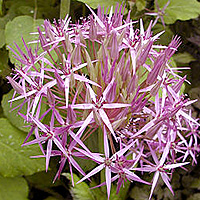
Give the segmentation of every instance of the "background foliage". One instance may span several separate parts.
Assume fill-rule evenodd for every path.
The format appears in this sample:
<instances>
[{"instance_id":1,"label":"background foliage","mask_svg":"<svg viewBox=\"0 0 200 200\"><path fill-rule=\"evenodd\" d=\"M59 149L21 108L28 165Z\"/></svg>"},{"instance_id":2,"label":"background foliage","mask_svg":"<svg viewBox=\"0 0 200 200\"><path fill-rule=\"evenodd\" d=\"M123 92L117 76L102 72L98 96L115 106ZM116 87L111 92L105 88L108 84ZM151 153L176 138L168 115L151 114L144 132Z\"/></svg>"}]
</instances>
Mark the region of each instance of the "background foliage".
<instances>
[{"instance_id":1,"label":"background foliage","mask_svg":"<svg viewBox=\"0 0 200 200\"><path fill-rule=\"evenodd\" d=\"M50 163L51 169L48 173L44 172L45 164L43 159L34 159L29 156L41 154L36 146L21 147L29 128L24 126L23 120L18 116L16 112L10 112L11 108L7 102L12 96L13 92L5 77L10 74L15 65L19 64L14 58L8 46L16 49L14 42L23 49L21 37L27 42L37 40L37 35L30 34L30 32L35 32L38 26L42 25L44 19L48 18L52 23L54 19L64 18L69 13L72 17L72 21L76 21L82 16L87 16L90 12L84 4L85 3L95 9L100 5L106 7L115 6L116 2L120 3L123 1L110 0L112 1L104 0L100 1L94 0L84 0L80 1L72 0L0 0L0 99L1 103L0 108L0 200L17 200L34 199L41 200L84 199L105 199L103 189L97 189L90 191L89 187L85 182L74 188L69 188L68 174L64 174L62 178L54 184L51 184L57 168L56 159ZM161 11L168 1L166 0L157 0L157 5L155 0L131 0L126 2L126 6L125 15L131 8L131 19L136 20L143 17L144 25L148 25L149 21L158 17L158 22L153 29L154 33L161 32L164 28L166 33L162 36L160 41L163 45L169 43L173 35L177 34L181 36L183 43L179 50L179 53L174 56L175 63L180 66L188 66L192 69L187 72L188 78L191 82L191 85L186 85L186 92L193 98L199 98L200 88L199 89L200 82L199 75L200 67L199 63L200 55L200 31L199 27L200 23L199 17L200 11L200 3L196 0L171 0L168 6L163 13ZM175 197L172 197L166 188L160 182L155 193L155 199L184 199L191 200L200 198L200 183L198 166L187 172L178 172L173 180L175 191ZM150 187L133 184L129 189L129 185L125 186L124 192L119 195L117 199L129 199L142 200L147 198L149 193ZM197 102L193 108L193 116L198 117L200 106ZM156 16L146 15L150 12L157 13ZM115 195L113 192L110 199L115 199ZM163 17L165 26L160 22ZM83 167L85 170L89 169L88 165ZM76 180L80 179L75 175ZM68 171L66 166L66 172Z\"/></svg>"}]
</instances>

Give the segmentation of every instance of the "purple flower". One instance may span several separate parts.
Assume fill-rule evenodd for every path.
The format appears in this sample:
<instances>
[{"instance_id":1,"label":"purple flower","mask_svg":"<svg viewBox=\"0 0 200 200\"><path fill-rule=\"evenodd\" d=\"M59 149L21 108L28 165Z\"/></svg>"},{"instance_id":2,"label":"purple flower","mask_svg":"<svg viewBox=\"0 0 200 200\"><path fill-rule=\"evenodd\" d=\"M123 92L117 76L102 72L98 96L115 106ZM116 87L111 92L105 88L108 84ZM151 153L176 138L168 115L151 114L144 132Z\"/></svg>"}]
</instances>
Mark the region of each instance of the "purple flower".
<instances>
[{"instance_id":1,"label":"purple flower","mask_svg":"<svg viewBox=\"0 0 200 200\"><path fill-rule=\"evenodd\" d=\"M158 39L163 32L153 35L151 29L155 22L151 22L145 31L142 20L140 20L140 29L133 28L133 23L130 18L130 11L126 20L123 19L124 5L118 6L114 12L111 8L109 14L104 16L104 9L99 6L97 14L88 6L91 14L88 18L80 20L77 24L72 24L68 16L63 20L55 21L52 25L48 20L44 21L44 33L38 27L39 40L34 42L41 46L42 54L38 53L38 48L34 51L29 48L24 41L25 53L16 45L18 52L13 51L15 58L21 62L21 66L14 69L12 78L8 77L10 83L15 90L11 102L23 99L22 103L15 107L22 118L30 124L30 130L22 146L38 143L42 154L34 157L46 157L46 171L52 156L60 157L60 163L54 182L62 174L65 164L69 165L70 172L73 180L73 169L75 168L83 176L79 183L105 170L105 178L96 188L106 184L108 199L113 182L117 181L117 194L125 181L136 181L146 184L150 184L141 178L143 172L154 173L150 195L150 199L160 176L173 194L169 175L173 174L174 169L192 163L197 163L196 157L200 150L198 129L199 125L198 119L192 119L188 106L196 101L187 99L180 92L186 78L178 75L179 68L173 68L170 63L171 58L180 45L180 38L176 35L168 46L158 45ZM86 163L90 160L97 165L86 174L79 163L81 157ZM85 140L90 141L93 135L100 139L93 143L99 151L94 152L87 146ZM26 111L22 113L23 106L27 107ZM36 136L31 142L30 135ZM158 10L162 15L166 6L162 10ZM53 52L57 54L57 58L53 57ZM41 109L43 103L47 108Z\"/></svg>"}]
</instances>

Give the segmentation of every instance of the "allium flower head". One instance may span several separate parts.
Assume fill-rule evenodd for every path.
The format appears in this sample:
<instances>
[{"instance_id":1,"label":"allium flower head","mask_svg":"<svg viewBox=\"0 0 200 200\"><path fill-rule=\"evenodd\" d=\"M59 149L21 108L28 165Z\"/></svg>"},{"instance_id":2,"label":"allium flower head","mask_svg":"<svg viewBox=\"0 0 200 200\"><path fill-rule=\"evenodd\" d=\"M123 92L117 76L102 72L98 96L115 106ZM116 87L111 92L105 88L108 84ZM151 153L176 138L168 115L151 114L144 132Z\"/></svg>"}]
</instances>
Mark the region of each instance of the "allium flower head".
<instances>
[{"instance_id":1,"label":"allium flower head","mask_svg":"<svg viewBox=\"0 0 200 200\"><path fill-rule=\"evenodd\" d=\"M23 146L38 143L42 154L37 157L46 157L46 171L52 156L60 157L60 166L55 178L59 178L65 165L68 164L73 181L73 172L74 168L84 176L79 182L88 179L103 170L105 171L105 178L99 186L106 185L109 199L112 182L117 181L117 193L125 181L136 181L146 184L152 184L150 199L160 175L167 186L173 193L170 183L170 178L174 168L181 167L188 164L191 159L196 164L196 156L200 149L197 141L199 137L198 128L198 120L191 118L191 113L186 107L194 102L187 99L181 94L180 89L186 78L178 75L179 69L172 67L170 59L181 43L179 37L175 36L168 46L158 45L159 37L163 32L153 35L151 30L152 22L150 22L147 30L144 29L142 20L140 20L138 30L136 22L130 20L130 15L124 20L123 15L124 7L118 5L116 11L111 10L107 16L100 6L96 14L90 7L91 14L88 18L80 20L78 24L73 24L68 16L52 24L46 19L42 28L38 28L39 41L34 41L39 44L43 52L39 54L28 47L24 41L26 52L17 47L19 52L13 52L15 56L21 63L13 72L13 77L8 79L15 91L11 102L23 99L23 103L17 107L19 113L31 127ZM96 141L95 145L102 146L103 151L94 152L85 145L85 139L90 140L91 135L97 134L104 142ZM86 174L76 158L94 161L98 165ZM155 173L152 182L148 183L140 177L139 172ZM27 106L27 113L21 113L21 107ZM28 140L32 134L36 135L33 141ZM46 104L46 110L40 108L42 104ZM45 150L43 144L47 144Z\"/></svg>"}]
</instances>

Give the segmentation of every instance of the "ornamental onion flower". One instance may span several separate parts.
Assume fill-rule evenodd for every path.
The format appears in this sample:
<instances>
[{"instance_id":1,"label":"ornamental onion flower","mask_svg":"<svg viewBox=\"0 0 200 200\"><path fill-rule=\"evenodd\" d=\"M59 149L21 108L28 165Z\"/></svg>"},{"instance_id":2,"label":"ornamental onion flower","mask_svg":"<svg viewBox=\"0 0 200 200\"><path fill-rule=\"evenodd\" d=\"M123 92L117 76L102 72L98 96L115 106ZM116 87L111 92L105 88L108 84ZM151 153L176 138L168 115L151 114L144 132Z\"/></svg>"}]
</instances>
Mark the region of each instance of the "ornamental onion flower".
<instances>
[{"instance_id":1,"label":"ornamental onion flower","mask_svg":"<svg viewBox=\"0 0 200 200\"><path fill-rule=\"evenodd\" d=\"M117 193L125 181L135 181L152 185L150 200L160 175L169 189L173 193L170 182L173 169L187 165L191 161L196 164L196 156L200 150L198 142L199 135L198 128L199 124L197 119L193 119L187 107L196 101L187 99L180 91L186 77L182 77L177 73L179 69L172 66L171 58L181 44L179 36L175 36L168 46L158 45L159 37L163 32L153 35L151 28L154 23L150 22L148 28L144 29L142 19L139 23L140 29L135 28L138 22L130 20L130 11L126 20L123 17L124 7L118 5L115 11L111 10L108 15L104 15L103 9L98 8L97 14L89 7L92 15L73 24L69 16L51 24L48 20L44 21L43 27L38 27L39 40L34 42L39 44L42 51L32 50L24 41L25 53L16 45L18 52L13 51L15 57L21 64L14 69L12 78L8 76L8 80L15 90L11 102L23 99L23 103L16 107L20 115L30 126L30 130L22 146L38 143L42 154L34 157L46 157L46 170L48 170L50 160L52 156L60 157L60 166L54 180L60 177L65 164L69 165L73 185L73 169L77 170L83 177L79 182L88 179L103 170L105 171L105 178L97 187L106 185L108 198L109 198L112 182L117 181ZM103 142L98 141L93 145L102 146L98 152L93 152L84 142L97 133ZM89 172L84 171L76 158L80 158L93 161L97 165ZM154 173L153 179L150 183L142 179L140 172ZM23 106L27 107L26 113L20 113ZM34 134L36 139L30 141L30 136ZM46 104L46 110L41 109L42 104Z\"/></svg>"}]
</instances>

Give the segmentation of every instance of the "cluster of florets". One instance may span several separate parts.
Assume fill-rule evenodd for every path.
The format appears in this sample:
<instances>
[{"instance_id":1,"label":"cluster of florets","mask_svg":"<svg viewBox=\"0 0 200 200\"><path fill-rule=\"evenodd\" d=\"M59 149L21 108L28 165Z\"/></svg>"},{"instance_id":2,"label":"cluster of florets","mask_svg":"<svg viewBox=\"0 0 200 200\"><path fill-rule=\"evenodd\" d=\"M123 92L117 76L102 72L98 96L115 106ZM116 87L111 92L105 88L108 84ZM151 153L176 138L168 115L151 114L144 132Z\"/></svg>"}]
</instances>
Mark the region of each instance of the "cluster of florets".
<instances>
[{"instance_id":1,"label":"cluster of florets","mask_svg":"<svg viewBox=\"0 0 200 200\"><path fill-rule=\"evenodd\" d=\"M14 69L14 77L7 77L15 91L11 102L24 99L23 103L17 107L18 112L31 127L23 146L38 143L42 153L41 157L46 157L46 171L48 167L51 156L60 156L60 166L54 180L60 176L65 164L69 165L73 183L73 167L84 176L79 182L87 179L105 169L105 179L99 186L106 185L108 198L110 194L111 183L117 181L117 193L125 181L136 181L148 184L152 184L151 197L160 175L168 188L173 192L170 183L171 175L175 168L185 166L190 159L196 164L196 156L199 151L198 137L198 121L191 117L191 113L186 107L194 102L185 97L180 91L186 77L180 77L176 71L180 70L171 66L171 58L180 44L180 37L174 37L168 46L157 45L157 41L163 32L153 36L151 31L152 23L151 21L146 31L140 19L140 29L133 28L137 22L131 21L129 12L127 18L123 19L123 9L122 5L114 11L110 11L108 15L104 15L104 10L99 7L96 15L89 7L92 14L87 19L81 19L79 23L73 24L68 17L52 24L48 20L44 20L43 31L38 27L39 40L34 42L40 43L43 53L39 53L38 48L33 52L24 41L25 53L16 45L19 53L13 51L17 60L22 64ZM99 139L94 145L102 145L102 151L92 152L84 142L96 133ZM86 174L77 161L76 157L95 162L97 166ZM155 173L151 183L147 182L140 177L140 172ZM24 105L28 108L26 113L21 113L21 109ZM30 141L30 135L35 134L35 139ZM41 109L42 104L46 106L46 110Z\"/></svg>"}]
</instances>

